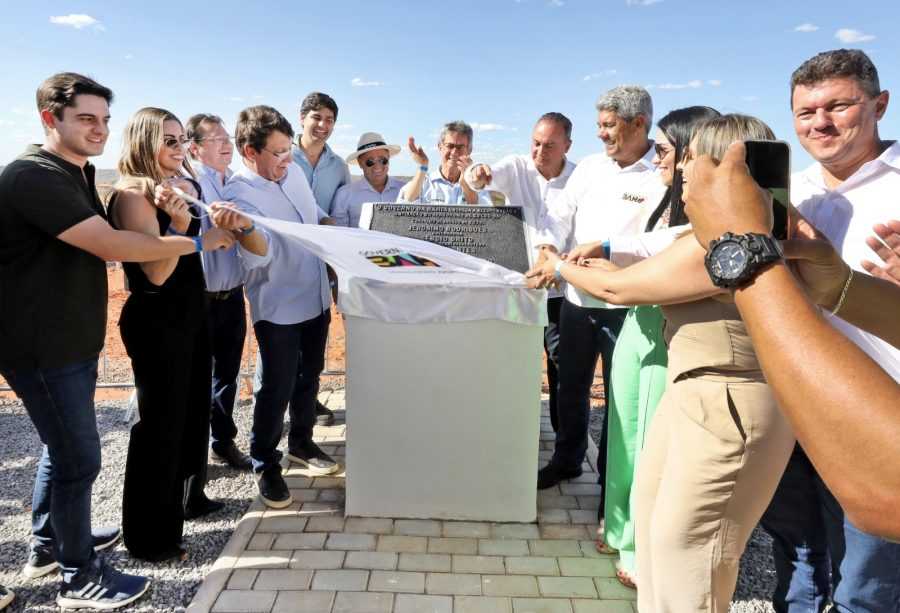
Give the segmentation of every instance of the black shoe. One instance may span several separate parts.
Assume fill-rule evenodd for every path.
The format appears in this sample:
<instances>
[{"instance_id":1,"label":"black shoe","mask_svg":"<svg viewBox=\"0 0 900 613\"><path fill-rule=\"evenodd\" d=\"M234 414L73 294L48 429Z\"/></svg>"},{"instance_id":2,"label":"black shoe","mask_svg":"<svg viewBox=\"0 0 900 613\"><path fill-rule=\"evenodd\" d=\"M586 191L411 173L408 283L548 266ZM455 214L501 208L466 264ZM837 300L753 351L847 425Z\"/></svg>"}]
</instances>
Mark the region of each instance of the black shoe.
<instances>
[{"instance_id":1,"label":"black shoe","mask_svg":"<svg viewBox=\"0 0 900 613\"><path fill-rule=\"evenodd\" d=\"M213 453L216 457L227 463L230 466L238 470L250 470L252 467L252 463L249 457L238 449L236 445L232 442L229 446L218 450L214 448Z\"/></svg>"},{"instance_id":2,"label":"black shoe","mask_svg":"<svg viewBox=\"0 0 900 613\"><path fill-rule=\"evenodd\" d=\"M40 577L55 571L59 566L51 546L32 546L27 562L21 573L31 579ZM100 551L113 545L121 538L121 530L117 527L101 527L92 533L92 542L94 551Z\"/></svg>"},{"instance_id":3,"label":"black shoe","mask_svg":"<svg viewBox=\"0 0 900 613\"><path fill-rule=\"evenodd\" d=\"M271 508L279 509L287 507L293 502L292 497L285 481L282 476L282 470L280 465L276 465L267 469L258 475L258 485L260 497L265 505Z\"/></svg>"},{"instance_id":4,"label":"black shoe","mask_svg":"<svg viewBox=\"0 0 900 613\"><path fill-rule=\"evenodd\" d=\"M313 442L309 441L302 449L288 450L287 457L290 461L303 465L312 473L318 475L326 475L331 474L337 471L339 467L337 463L328 455L324 452Z\"/></svg>"},{"instance_id":5,"label":"black shoe","mask_svg":"<svg viewBox=\"0 0 900 613\"><path fill-rule=\"evenodd\" d=\"M114 569L101 560L97 560L99 571L95 573L95 578L75 584L63 584L57 596L56 602L62 609L79 609L110 610L120 608L140 598L147 590L149 586L149 578L124 574Z\"/></svg>"},{"instance_id":6,"label":"black shoe","mask_svg":"<svg viewBox=\"0 0 900 613\"><path fill-rule=\"evenodd\" d=\"M581 475L583 471L580 467L573 469L561 469L551 462L538 471L537 484L537 489L542 490L552 487L565 480L575 478Z\"/></svg>"},{"instance_id":7,"label":"black shoe","mask_svg":"<svg viewBox=\"0 0 900 613\"><path fill-rule=\"evenodd\" d=\"M226 506L223 502L212 500L204 496L197 500L192 500L185 506L184 517L185 520L192 520L221 510Z\"/></svg>"},{"instance_id":8,"label":"black shoe","mask_svg":"<svg viewBox=\"0 0 900 613\"><path fill-rule=\"evenodd\" d=\"M317 401L315 410L316 416L315 424L319 426L331 426L334 422L334 413L320 402Z\"/></svg>"},{"instance_id":9,"label":"black shoe","mask_svg":"<svg viewBox=\"0 0 900 613\"><path fill-rule=\"evenodd\" d=\"M0 610L4 609L15 599L15 593L1 585L0 586Z\"/></svg>"}]
</instances>

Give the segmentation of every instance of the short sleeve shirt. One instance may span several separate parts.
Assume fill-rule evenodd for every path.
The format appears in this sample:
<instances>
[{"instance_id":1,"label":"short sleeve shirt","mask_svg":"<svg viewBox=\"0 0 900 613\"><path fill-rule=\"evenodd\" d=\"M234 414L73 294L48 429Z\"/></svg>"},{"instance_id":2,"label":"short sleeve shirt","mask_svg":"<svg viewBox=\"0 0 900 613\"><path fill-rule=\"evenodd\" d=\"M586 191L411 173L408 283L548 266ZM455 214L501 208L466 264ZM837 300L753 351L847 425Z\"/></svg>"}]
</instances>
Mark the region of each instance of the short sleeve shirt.
<instances>
[{"instance_id":1,"label":"short sleeve shirt","mask_svg":"<svg viewBox=\"0 0 900 613\"><path fill-rule=\"evenodd\" d=\"M100 258L57 239L59 234L95 215L106 217L94 184L94 167L88 164L81 168L34 145L0 173L0 368L29 370L60 367L98 356L102 348L106 329L107 288L106 265Z\"/></svg>"}]
</instances>

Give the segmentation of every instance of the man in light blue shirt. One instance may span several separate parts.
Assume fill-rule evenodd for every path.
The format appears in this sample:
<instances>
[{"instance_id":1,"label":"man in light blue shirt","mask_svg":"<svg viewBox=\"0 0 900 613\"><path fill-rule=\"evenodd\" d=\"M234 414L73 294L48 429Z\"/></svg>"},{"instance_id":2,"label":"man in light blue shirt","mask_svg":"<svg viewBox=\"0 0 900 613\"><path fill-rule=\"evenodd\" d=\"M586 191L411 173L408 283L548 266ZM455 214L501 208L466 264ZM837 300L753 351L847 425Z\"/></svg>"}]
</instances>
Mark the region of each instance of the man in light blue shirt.
<instances>
[{"instance_id":1,"label":"man in light blue shirt","mask_svg":"<svg viewBox=\"0 0 900 613\"><path fill-rule=\"evenodd\" d=\"M422 147L416 146L414 138L410 137L408 144L411 155L418 166L417 172L401 191L400 201L412 203L471 204L489 205L493 204L488 190L474 191L461 180L462 174L471 163L471 157L473 142L473 129L464 121L453 121L443 126L438 143L438 148L441 158L440 167L429 175L428 170L429 160Z\"/></svg>"},{"instance_id":2,"label":"man in light blue shirt","mask_svg":"<svg viewBox=\"0 0 900 613\"><path fill-rule=\"evenodd\" d=\"M291 417L287 457L317 475L334 473L338 465L312 441L320 373L324 366L325 347L330 317L331 296L324 263L307 250L287 245L279 236L267 234L268 249L265 256L257 256L240 247L239 256L248 272L245 282L260 353L260 387L256 394L250 453L262 501L269 507L282 508L291 504L292 498L281 473L281 453L277 447L282 433L285 411L289 406ZM294 134L289 122L276 110L267 106L254 106L240 112L234 136L245 165L226 184L224 196L243 211L256 215L299 223L334 223L319 207L299 167L291 162L291 139Z\"/></svg>"},{"instance_id":3,"label":"man in light blue shirt","mask_svg":"<svg viewBox=\"0 0 900 613\"><path fill-rule=\"evenodd\" d=\"M241 359L246 333L246 318L244 305L243 280L244 272L237 257L237 244L228 249L201 253L209 305L209 324L213 362L211 413L211 447L214 454L236 469L250 470L251 461L234 443L237 432L233 411L237 394ZM231 174L229 167L233 154L232 140L219 117L211 114L196 114L188 119L185 127L190 161L201 187L201 197L207 204L224 200L224 184ZM201 220L202 232L207 231L212 225L209 216L204 215Z\"/></svg>"},{"instance_id":4,"label":"man in light blue shirt","mask_svg":"<svg viewBox=\"0 0 900 613\"><path fill-rule=\"evenodd\" d=\"M381 134L367 131L359 138L357 150L348 156L347 165L357 163L363 172L363 178L340 188L335 196L333 214L336 224L349 227L358 227L363 203L373 202L397 202L400 190L405 184L403 180L389 176L390 158L400 152L401 148L397 145L388 145Z\"/></svg>"},{"instance_id":5,"label":"man in light blue shirt","mask_svg":"<svg viewBox=\"0 0 900 613\"><path fill-rule=\"evenodd\" d=\"M325 213L331 215L334 197L338 189L351 181L349 168L342 158L333 152L326 142L333 132L338 113L338 108L334 100L326 94L319 92L312 92L303 99L300 110L300 118L302 130L295 141L292 152L293 161L300 166L319 206Z\"/></svg>"},{"instance_id":6,"label":"man in light blue shirt","mask_svg":"<svg viewBox=\"0 0 900 613\"><path fill-rule=\"evenodd\" d=\"M301 133L297 138L292 151L293 159L303 170L305 176L319 206L327 214L333 216L334 199L338 189L351 183L351 179L348 165L326 144L333 131L338 115L338 107L333 98L326 94L313 91L302 100L300 111ZM316 425L329 426L335 419L331 410L317 401L316 410Z\"/></svg>"}]
</instances>

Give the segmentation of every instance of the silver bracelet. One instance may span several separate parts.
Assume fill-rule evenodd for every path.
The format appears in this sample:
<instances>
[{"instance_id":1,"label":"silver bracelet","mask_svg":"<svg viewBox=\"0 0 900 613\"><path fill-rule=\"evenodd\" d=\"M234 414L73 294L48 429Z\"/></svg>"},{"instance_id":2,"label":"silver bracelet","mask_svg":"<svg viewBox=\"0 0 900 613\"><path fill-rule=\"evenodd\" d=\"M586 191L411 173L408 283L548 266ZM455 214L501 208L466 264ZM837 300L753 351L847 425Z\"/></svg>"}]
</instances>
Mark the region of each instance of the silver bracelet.
<instances>
[{"instance_id":1,"label":"silver bracelet","mask_svg":"<svg viewBox=\"0 0 900 613\"><path fill-rule=\"evenodd\" d=\"M836 315L842 307L845 301L854 274L854 270L850 268L850 271L839 298L836 305L830 312L832 316Z\"/></svg>"}]
</instances>

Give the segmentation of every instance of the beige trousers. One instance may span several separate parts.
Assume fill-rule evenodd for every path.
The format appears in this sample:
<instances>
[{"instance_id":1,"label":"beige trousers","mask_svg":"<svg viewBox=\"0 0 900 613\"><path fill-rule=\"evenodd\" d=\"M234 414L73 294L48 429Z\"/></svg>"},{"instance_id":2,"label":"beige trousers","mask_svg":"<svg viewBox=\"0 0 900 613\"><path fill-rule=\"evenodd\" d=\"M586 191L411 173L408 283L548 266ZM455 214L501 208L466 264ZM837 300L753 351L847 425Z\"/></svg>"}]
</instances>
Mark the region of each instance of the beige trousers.
<instances>
[{"instance_id":1,"label":"beige trousers","mask_svg":"<svg viewBox=\"0 0 900 613\"><path fill-rule=\"evenodd\" d=\"M751 533L772 498L794 445L795 438L760 374L741 372L739 377L721 373L690 376L669 383L651 425L636 477L635 493L638 606L639 613L727 613L735 586L740 558Z\"/></svg>"}]
</instances>

